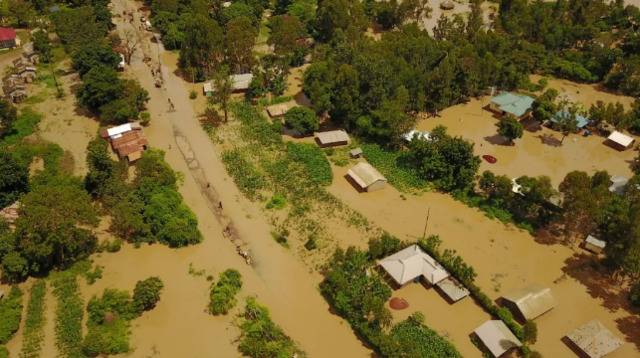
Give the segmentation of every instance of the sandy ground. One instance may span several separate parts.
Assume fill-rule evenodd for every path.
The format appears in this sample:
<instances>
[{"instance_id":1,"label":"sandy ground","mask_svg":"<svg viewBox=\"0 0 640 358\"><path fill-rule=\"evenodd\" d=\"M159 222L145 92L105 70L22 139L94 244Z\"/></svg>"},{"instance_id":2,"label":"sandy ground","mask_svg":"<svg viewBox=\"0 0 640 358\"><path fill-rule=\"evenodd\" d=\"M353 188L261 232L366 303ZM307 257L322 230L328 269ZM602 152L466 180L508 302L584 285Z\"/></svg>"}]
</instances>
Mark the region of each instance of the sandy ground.
<instances>
[{"instance_id":1,"label":"sandy ground","mask_svg":"<svg viewBox=\"0 0 640 358\"><path fill-rule=\"evenodd\" d=\"M629 342L610 357L630 357L639 355L640 340L638 336L640 321L626 310L627 300L610 281L599 280L592 273L590 257L561 244L540 244L529 234L485 217L482 213L453 200L450 196L436 193L427 193L419 196L409 195L405 197L391 186L374 193L358 193L344 178L348 167L334 167L334 181L329 190L349 205L386 230L403 239L414 240L422 234L428 209L430 213L427 234L440 234L444 248L455 249L478 273L477 283L491 298L496 299L503 294L532 283L537 283L550 287L559 303L554 310L537 319L539 330L539 341L534 347L547 357L559 357L572 356L571 352L560 339L574 328L596 317L617 335ZM404 288L396 294L407 297L412 308L418 308L423 311L430 325L440 331L447 331L463 352L467 350L464 338L483 317L481 312L467 312L461 302L449 307L442 307L425 297L437 294L429 292L419 293L424 288L416 287L405 293Z\"/></svg>"},{"instance_id":2,"label":"sandy ground","mask_svg":"<svg viewBox=\"0 0 640 358\"><path fill-rule=\"evenodd\" d=\"M513 178L525 175L532 176L546 175L550 177L554 186L559 185L569 171L578 170L592 173L598 170L607 170L611 175L632 176L630 165L637 154L635 150L618 151L604 144L606 138L595 135L584 137L578 134L570 134L561 145L562 134L548 128L541 128L535 131L525 130L522 138L516 140L513 146L505 144L504 139L497 134L496 124L499 120L490 112L482 108L489 103L489 96L478 99L473 99L468 103L454 106L440 112L441 117L424 119L418 121L417 128L428 131L439 125L446 126L449 134L466 138L475 143L474 153L478 155L488 154L497 158L497 163L491 164L483 160L479 171L489 170ZM591 91L591 96L605 100L607 95ZM589 86L585 85L579 94L586 97Z\"/></svg>"}]
</instances>

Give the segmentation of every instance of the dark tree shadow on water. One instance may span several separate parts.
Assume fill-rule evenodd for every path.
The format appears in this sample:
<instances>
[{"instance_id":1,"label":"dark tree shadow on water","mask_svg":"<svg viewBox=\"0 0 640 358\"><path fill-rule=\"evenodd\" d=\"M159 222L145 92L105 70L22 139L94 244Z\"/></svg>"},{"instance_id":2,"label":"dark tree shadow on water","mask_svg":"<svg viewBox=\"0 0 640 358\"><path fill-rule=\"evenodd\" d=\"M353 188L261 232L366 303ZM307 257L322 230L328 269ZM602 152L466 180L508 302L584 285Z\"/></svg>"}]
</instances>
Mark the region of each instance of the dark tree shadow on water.
<instances>
[{"instance_id":1,"label":"dark tree shadow on water","mask_svg":"<svg viewBox=\"0 0 640 358\"><path fill-rule=\"evenodd\" d=\"M548 145L554 147L558 147L562 146L562 142L554 136L549 134L543 134L536 136L543 144Z\"/></svg>"},{"instance_id":2,"label":"dark tree shadow on water","mask_svg":"<svg viewBox=\"0 0 640 358\"><path fill-rule=\"evenodd\" d=\"M640 349L640 312L634 312L636 313L616 320L617 327L625 336L624 338L628 341L633 343L637 349Z\"/></svg>"}]
</instances>

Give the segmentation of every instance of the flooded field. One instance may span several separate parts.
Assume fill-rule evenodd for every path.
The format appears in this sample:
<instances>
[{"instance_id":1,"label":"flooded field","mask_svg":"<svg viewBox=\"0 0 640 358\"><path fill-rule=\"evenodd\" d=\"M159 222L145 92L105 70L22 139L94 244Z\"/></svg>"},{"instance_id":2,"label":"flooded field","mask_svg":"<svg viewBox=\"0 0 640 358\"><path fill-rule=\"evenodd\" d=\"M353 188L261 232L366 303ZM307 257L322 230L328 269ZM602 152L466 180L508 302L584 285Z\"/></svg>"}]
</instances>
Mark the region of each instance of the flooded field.
<instances>
[{"instance_id":1,"label":"flooded field","mask_svg":"<svg viewBox=\"0 0 640 358\"><path fill-rule=\"evenodd\" d=\"M475 143L474 153L481 156L487 154L497 158L497 163L493 164L483 161L479 172L487 170L513 178L525 175L530 176L546 175L550 177L553 185L557 187L569 171L578 170L592 173L598 170L607 170L611 175L632 176L630 164L637 154L634 150L619 151L604 144L606 138L595 135L584 137L578 134L571 134L562 141L562 134L549 128L543 127L533 131L525 130L522 138L515 140L515 145L507 145L503 138L497 134L497 118L490 112L483 108L489 103L490 97L484 97L480 99L473 99L466 103L448 108L439 113L441 117L424 119L418 121L417 128L423 130L430 130L439 125L446 126L449 134L469 139ZM595 98L627 101L627 98L604 94L596 96L586 94L591 86L573 84L571 88L581 88L580 94L584 99ZM566 81L557 81L558 84L571 84Z\"/></svg>"},{"instance_id":2,"label":"flooded field","mask_svg":"<svg viewBox=\"0 0 640 358\"><path fill-rule=\"evenodd\" d=\"M640 355L640 341L637 333L640 329L640 322L629 312L625 295L613 281L603 279L593 268L592 259L580 250L557 244L542 244L526 232L487 218L480 212L454 200L450 196L437 193L426 193L419 196L403 194L389 186L380 191L369 193L358 193L344 177L348 167L334 167L334 182L330 188L331 192L377 225L402 239L415 240L422 236L428 211L430 212L426 235L438 234L443 241L443 246L457 251L467 263L474 267L478 275L476 282L493 300L508 292L535 283L550 287L558 302L558 307L538 319L539 340L533 347L547 357L565 357L573 354L561 340L563 336L578 326L596 317L619 337L626 339L627 344L610 356L619 358ZM482 312L471 315L456 314L458 307L452 305L448 315L434 305L420 303L423 297L436 294L417 286L415 296L409 298L411 308L417 305L427 318L427 322L438 330L449 332L447 327L463 327L461 332L449 333L456 342L472 331L466 327L472 327L482 316ZM437 322L428 318L445 316L450 322ZM403 291L395 293L402 297Z\"/></svg>"}]
</instances>

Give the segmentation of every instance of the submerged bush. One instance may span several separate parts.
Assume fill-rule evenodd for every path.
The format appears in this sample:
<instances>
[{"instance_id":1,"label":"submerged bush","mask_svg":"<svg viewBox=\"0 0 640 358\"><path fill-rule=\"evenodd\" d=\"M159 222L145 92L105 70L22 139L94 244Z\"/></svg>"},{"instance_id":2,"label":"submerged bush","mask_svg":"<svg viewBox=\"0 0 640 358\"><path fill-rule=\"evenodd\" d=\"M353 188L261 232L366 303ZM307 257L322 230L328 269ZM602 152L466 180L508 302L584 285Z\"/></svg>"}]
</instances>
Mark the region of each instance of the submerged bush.
<instances>
[{"instance_id":1,"label":"submerged bush","mask_svg":"<svg viewBox=\"0 0 640 358\"><path fill-rule=\"evenodd\" d=\"M211 285L210 297L209 312L214 315L226 314L234 307L237 302L235 297L242 287L241 274L236 270L232 269L228 269L221 273L218 282Z\"/></svg>"}]
</instances>

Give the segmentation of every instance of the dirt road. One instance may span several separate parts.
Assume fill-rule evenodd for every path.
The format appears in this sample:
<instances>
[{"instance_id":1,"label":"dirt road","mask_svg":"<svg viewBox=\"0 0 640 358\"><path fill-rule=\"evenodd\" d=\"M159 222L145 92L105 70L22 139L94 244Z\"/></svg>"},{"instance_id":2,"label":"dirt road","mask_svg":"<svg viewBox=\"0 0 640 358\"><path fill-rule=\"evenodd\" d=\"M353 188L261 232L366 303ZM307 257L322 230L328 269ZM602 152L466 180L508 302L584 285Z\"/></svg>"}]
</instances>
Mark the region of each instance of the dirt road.
<instances>
[{"instance_id":1,"label":"dirt road","mask_svg":"<svg viewBox=\"0 0 640 358\"><path fill-rule=\"evenodd\" d=\"M163 305L142 318L133 331L133 342L141 352L160 352L160 356L228 356L230 344L235 332L229 329L230 319L213 318L203 313L207 284L187 276L188 262L216 274L229 266L240 270L244 280L243 295L254 295L271 310L274 320L313 357L342 356L357 357L369 354L343 320L329 312L329 307L317 290L320 275L312 274L285 249L278 245L270 236L270 228L257 207L244 199L226 173L212 143L200 126L191 105L185 85L166 65L162 64L163 89L155 89L150 69L143 61L140 51L134 55L126 74L137 78L149 90L151 99L148 105L153 124L145 131L153 147L161 148L167 152L166 158L173 168L185 174L181 192L187 203L197 215L205 241L197 246L181 250L171 250L160 246L148 247L137 250L128 248L117 254L104 256L100 261L105 263L107 274L98 286L131 286L135 281L127 268L154 274L155 270L164 278L168 296L163 296ZM222 235L223 228L230 223L241 239L246 242L254 260L254 268L250 267L237 255L234 245ZM113 12L120 15L124 9L132 11L141 5L128 0L115 0ZM164 52L161 45L149 44L143 47L155 63L161 57L156 51ZM139 12L132 25L120 18L114 19L120 29L133 28L144 37L138 28ZM223 202L223 213L217 213L218 202ZM175 111L169 112L169 98L175 107Z\"/></svg>"}]
</instances>

